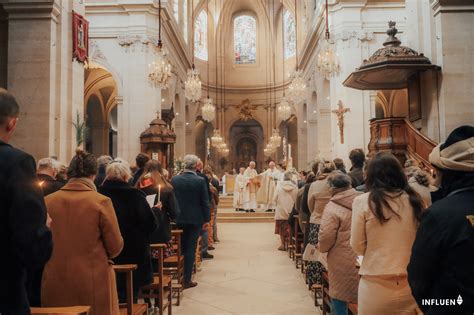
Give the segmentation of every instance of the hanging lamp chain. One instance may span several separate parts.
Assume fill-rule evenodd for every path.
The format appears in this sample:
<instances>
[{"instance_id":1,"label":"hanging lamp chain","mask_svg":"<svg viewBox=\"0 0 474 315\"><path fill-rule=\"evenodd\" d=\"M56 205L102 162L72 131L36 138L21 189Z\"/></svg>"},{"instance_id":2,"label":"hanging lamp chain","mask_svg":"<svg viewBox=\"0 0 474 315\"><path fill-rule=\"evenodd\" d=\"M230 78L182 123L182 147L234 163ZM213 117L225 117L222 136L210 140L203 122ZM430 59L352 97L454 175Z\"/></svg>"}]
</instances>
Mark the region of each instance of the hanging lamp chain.
<instances>
[{"instance_id":1,"label":"hanging lamp chain","mask_svg":"<svg viewBox=\"0 0 474 315\"><path fill-rule=\"evenodd\" d=\"M325 36L328 41L330 37L329 27L328 18L329 20L328 11L328 0L326 0L325 5L326 21L325 20L326 27Z\"/></svg>"},{"instance_id":2,"label":"hanging lamp chain","mask_svg":"<svg viewBox=\"0 0 474 315\"><path fill-rule=\"evenodd\" d=\"M158 28L158 47L161 48L162 48L161 30L161 22L162 24L161 17L161 8L162 10L161 4L161 0L159 0L158 5L159 3L158 14L158 19L159 23Z\"/></svg>"}]
</instances>

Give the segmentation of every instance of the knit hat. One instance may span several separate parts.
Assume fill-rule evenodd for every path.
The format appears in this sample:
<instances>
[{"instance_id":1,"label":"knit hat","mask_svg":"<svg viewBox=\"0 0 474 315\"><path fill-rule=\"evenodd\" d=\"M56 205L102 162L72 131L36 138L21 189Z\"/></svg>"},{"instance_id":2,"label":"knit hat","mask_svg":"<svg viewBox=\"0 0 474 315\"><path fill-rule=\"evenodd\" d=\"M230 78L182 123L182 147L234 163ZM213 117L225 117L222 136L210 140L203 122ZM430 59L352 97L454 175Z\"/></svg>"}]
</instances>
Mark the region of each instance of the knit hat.
<instances>
[{"instance_id":1,"label":"knit hat","mask_svg":"<svg viewBox=\"0 0 474 315\"><path fill-rule=\"evenodd\" d=\"M457 171L474 172L474 126L462 126L455 129L448 137L444 143L442 143L435 147L429 156L429 162L439 168Z\"/></svg>"}]
</instances>

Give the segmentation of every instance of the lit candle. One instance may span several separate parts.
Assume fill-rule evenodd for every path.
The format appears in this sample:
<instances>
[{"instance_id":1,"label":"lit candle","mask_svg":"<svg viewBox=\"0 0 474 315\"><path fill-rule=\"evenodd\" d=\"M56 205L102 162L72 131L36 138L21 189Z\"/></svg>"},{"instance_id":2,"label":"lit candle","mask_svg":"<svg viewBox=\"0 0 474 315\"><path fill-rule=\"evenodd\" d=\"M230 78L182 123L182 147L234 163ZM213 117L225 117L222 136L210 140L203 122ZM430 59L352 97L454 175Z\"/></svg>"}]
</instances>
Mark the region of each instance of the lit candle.
<instances>
[{"instance_id":1,"label":"lit candle","mask_svg":"<svg viewBox=\"0 0 474 315\"><path fill-rule=\"evenodd\" d=\"M291 144L288 144L288 157L290 160L292 156L291 151Z\"/></svg>"},{"instance_id":2,"label":"lit candle","mask_svg":"<svg viewBox=\"0 0 474 315\"><path fill-rule=\"evenodd\" d=\"M434 170L432 169L430 169L431 176L432 178L434 174Z\"/></svg>"},{"instance_id":3,"label":"lit candle","mask_svg":"<svg viewBox=\"0 0 474 315\"><path fill-rule=\"evenodd\" d=\"M161 189L161 185L158 185L158 202L160 202Z\"/></svg>"}]
</instances>

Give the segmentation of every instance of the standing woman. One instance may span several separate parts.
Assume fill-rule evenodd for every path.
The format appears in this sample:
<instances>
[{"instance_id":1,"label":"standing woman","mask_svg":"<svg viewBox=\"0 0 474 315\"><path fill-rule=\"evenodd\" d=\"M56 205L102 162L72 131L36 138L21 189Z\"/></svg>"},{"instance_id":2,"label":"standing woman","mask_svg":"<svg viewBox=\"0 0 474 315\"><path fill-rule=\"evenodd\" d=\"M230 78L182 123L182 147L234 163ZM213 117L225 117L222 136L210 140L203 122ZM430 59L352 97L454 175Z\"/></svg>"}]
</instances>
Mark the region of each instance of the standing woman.
<instances>
[{"instance_id":1,"label":"standing woman","mask_svg":"<svg viewBox=\"0 0 474 315\"><path fill-rule=\"evenodd\" d=\"M411 250L422 213L423 203L420 197L408 183L400 162L391 154L378 153L368 164L366 183L369 192L354 199L351 236L351 245L356 254L364 256L359 273L361 277L359 284L358 297L359 313L365 315L416 314L417 306L407 281L407 267L411 254Z\"/></svg>"},{"instance_id":2,"label":"standing woman","mask_svg":"<svg viewBox=\"0 0 474 315\"><path fill-rule=\"evenodd\" d=\"M137 182L137 187L147 195L157 194L154 204L159 206L151 208L158 220L159 226L151 235L151 243L162 243L166 244L170 242L171 238L171 222L175 220L178 214L178 209L173 187L164 174L164 170L160 162L156 160L149 160L146 164L142 175ZM169 255L168 250L165 256ZM160 200L158 200L158 195L160 195Z\"/></svg>"},{"instance_id":3,"label":"standing woman","mask_svg":"<svg viewBox=\"0 0 474 315\"><path fill-rule=\"evenodd\" d=\"M105 180L98 191L104 195L111 198L119 224L120 229L124 240L124 247L121 253L113 260L117 264L136 264L137 268L133 273L133 283L134 301L136 304L139 288L145 285L150 284L153 280L153 274L150 255L150 235L157 227L156 219L148 204L144 193L129 184L130 178L132 177L129 164L123 160L115 159L106 166L105 176ZM120 302L126 302L126 287L125 278L120 275L117 284Z\"/></svg>"},{"instance_id":4,"label":"standing woman","mask_svg":"<svg viewBox=\"0 0 474 315\"><path fill-rule=\"evenodd\" d=\"M313 171L318 171L316 181L311 184L308 193L308 207L311 213L309 221L309 228L308 243L316 246L318 243L318 238L321 221L324 209L331 198L331 192L327 183L328 177L335 169L334 163L327 161L321 161L318 166L313 166ZM313 262L308 262L308 265L306 273L309 287L311 288L313 284L322 284L322 274L325 270L324 266L318 261Z\"/></svg>"},{"instance_id":5,"label":"standing woman","mask_svg":"<svg viewBox=\"0 0 474 315\"><path fill-rule=\"evenodd\" d=\"M94 181L97 170L97 163L95 157L91 154L78 150L70 163L67 174L69 181L60 191L46 197L46 206L53 221L51 227L54 245L52 257L46 266L43 274L42 293L42 305L48 307L56 307L76 305L91 305L90 315L119 314L115 274L110 261L122 251L123 241L111 199L96 192Z\"/></svg>"},{"instance_id":6,"label":"standing woman","mask_svg":"<svg viewBox=\"0 0 474 315\"><path fill-rule=\"evenodd\" d=\"M208 167L203 169L203 174L208 178L209 182L209 187L211 195L210 204L210 212L211 216L210 223L207 229L208 231L208 249L213 251L214 239L214 225L216 221L217 211L217 207L219 203L219 193L218 189L213 183L213 175L212 170Z\"/></svg>"}]
</instances>

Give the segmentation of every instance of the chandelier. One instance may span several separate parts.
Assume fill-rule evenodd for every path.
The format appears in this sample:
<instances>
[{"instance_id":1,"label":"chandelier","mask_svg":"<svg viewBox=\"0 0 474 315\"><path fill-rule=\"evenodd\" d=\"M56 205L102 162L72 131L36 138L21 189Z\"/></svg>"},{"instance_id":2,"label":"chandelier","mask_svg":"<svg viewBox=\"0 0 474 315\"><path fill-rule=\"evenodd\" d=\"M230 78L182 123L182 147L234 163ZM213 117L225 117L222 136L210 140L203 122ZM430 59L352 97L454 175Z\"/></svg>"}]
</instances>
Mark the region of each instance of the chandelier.
<instances>
[{"instance_id":1,"label":"chandelier","mask_svg":"<svg viewBox=\"0 0 474 315\"><path fill-rule=\"evenodd\" d=\"M223 139L220 133L219 129L215 129L212 138L211 136L212 145L216 147L221 143L223 142Z\"/></svg>"},{"instance_id":2,"label":"chandelier","mask_svg":"<svg viewBox=\"0 0 474 315\"><path fill-rule=\"evenodd\" d=\"M159 23L158 42L155 60L149 66L149 72L148 77L151 84L156 88L164 89L168 88L172 76L171 65L169 61L163 48L161 37L161 0L159 0L159 9L158 13Z\"/></svg>"},{"instance_id":3,"label":"chandelier","mask_svg":"<svg viewBox=\"0 0 474 315\"><path fill-rule=\"evenodd\" d=\"M273 129L272 136L270 138L270 145L274 148L276 148L280 147L281 143L281 137L278 132L277 129Z\"/></svg>"},{"instance_id":4,"label":"chandelier","mask_svg":"<svg viewBox=\"0 0 474 315\"><path fill-rule=\"evenodd\" d=\"M193 102L194 102L198 101L201 97L202 91L202 85L201 81L199 77L199 71L195 69L195 68L193 63L192 69L189 69L187 75L187 79L185 82L185 97L189 100Z\"/></svg>"},{"instance_id":5,"label":"chandelier","mask_svg":"<svg viewBox=\"0 0 474 315\"><path fill-rule=\"evenodd\" d=\"M291 101L295 104L299 104L303 103L306 99L307 95L307 88L306 83L302 75L301 71L296 70L294 74L291 82L288 88L288 96Z\"/></svg>"},{"instance_id":6,"label":"chandelier","mask_svg":"<svg viewBox=\"0 0 474 315\"><path fill-rule=\"evenodd\" d=\"M330 42L330 35L328 23L328 4L327 0L326 1L326 26L325 39L322 45L322 47L318 55L317 64L317 68L320 73L324 77L328 80L336 75L339 71L340 66L339 59Z\"/></svg>"},{"instance_id":7,"label":"chandelier","mask_svg":"<svg viewBox=\"0 0 474 315\"><path fill-rule=\"evenodd\" d=\"M204 102L204 104L202 107L202 118L206 121L210 122L214 120L216 115L215 111L215 107L213 103L211 102L213 101L211 98L207 97Z\"/></svg>"},{"instance_id":8,"label":"chandelier","mask_svg":"<svg viewBox=\"0 0 474 315\"><path fill-rule=\"evenodd\" d=\"M288 120L286 119L290 118L292 111L292 109L289 103L286 99L286 97L283 97L280 103L277 108L277 113L279 118L283 121Z\"/></svg>"}]
</instances>

